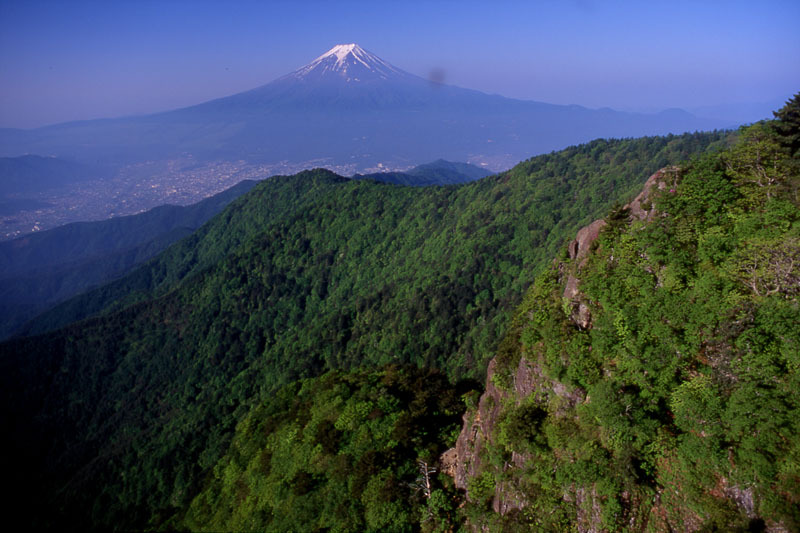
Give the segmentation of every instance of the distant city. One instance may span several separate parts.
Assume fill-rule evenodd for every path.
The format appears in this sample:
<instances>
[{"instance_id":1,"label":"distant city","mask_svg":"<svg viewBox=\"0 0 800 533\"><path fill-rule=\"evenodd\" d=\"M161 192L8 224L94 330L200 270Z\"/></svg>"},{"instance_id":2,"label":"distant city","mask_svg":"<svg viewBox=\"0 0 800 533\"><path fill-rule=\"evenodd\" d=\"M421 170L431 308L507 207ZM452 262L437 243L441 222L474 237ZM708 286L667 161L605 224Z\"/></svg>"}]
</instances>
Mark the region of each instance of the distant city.
<instances>
[{"instance_id":1,"label":"distant city","mask_svg":"<svg viewBox=\"0 0 800 533\"><path fill-rule=\"evenodd\" d=\"M199 166L190 158L165 162L146 162L125 167L109 178L74 184L67 188L46 190L37 195L26 195L26 199L36 201L37 208L0 215L0 240L7 240L29 233L54 228L71 222L101 220L119 216L133 215L163 204L189 205L228 188L245 179L261 179L284 172L291 173L296 171L288 167L284 170L280 165L254 165L243 162L218 162Z\"/></svg>"},{"instance_id":2,"label":"distant city","mask_svg":"<svg viewBox=\"0 0 800 533\"><path fill-rule=\"evenodd\" d=\"M282 161L274 164L253 164L243 160L235 161L198 162L189 155L179 159L164 161L149 161L124 167L108 178L75 183L66 188L52 189L24 196L31 207L0 214L0 241L9 240L34 232L50 229L73 222L103 220L114 217L138 214L160 205L190 205L222 191L244 180L260 180L277 175L290 175L306 169L324 167L344 176L382 172L405 171L414 165L387 162L368 167L357 164L334 164L330 159L312 159L301 162ZM468 162L495 172L509 167L516 162L510 157L489 157L473 156Z\"/></svg>"},{"instance_id":3,"label":"distant city","mask_svg":"<svg viewBox=\"0 0 800 533\"><path fill-rule=\"evenodd\" d=\"M53 228L72 222L102 220L114 217L137 214L163 204L190 205L228 188L245 179L260 180L275 175L295 173L303 169L318 166L325 166L338 173L352 174L356 169L343 166L326 165L324 161L309 161L299 164L282 163L266 165L253 165L243 161L231 162L215 162L199 166L190 158L165 162L146 162L126 167L110 178L76 184L66 188L44 191L37 195L27 195L26 200L31 200L35 208L0 215L0 240L8 240L30 233ZM380 168L373 170L377 172L385 169Z\"/></svg>"}]
</instances>

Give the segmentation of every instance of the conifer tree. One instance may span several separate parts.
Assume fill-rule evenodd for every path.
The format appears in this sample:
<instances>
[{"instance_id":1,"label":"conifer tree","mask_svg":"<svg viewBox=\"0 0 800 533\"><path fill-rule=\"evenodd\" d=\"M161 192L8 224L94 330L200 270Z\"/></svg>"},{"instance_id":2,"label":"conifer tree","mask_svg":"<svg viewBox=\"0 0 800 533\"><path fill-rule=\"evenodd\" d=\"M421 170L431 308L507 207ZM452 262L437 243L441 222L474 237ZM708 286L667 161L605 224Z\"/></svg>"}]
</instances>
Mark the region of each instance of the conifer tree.
<instances>
[{"instance_id":1,"label":"conifer tree","mask_svg":"<svg viewBox=\"0 0 800 533\"><path fill-rule=\"evenodd\" d=\"M785 106L778 111L773 113L777 120L774 125L775 130L781 137L781 145L789 149L790 155L795 156L800 150L800 91L793 96L793 98L786 102Z\"/></svg>"}]
</instances>

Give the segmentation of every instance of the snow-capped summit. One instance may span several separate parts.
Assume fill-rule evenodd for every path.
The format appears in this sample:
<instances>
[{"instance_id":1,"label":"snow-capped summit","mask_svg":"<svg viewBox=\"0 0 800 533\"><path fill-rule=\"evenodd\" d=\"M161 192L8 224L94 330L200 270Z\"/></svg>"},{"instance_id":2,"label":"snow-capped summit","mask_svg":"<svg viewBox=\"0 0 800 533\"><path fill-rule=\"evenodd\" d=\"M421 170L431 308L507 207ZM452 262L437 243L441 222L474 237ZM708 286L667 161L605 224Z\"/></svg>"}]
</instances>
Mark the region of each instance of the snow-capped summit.
<instances>
[{"instance_id":1,"label":"snow-capped summit","mask_svg":"<svg viewBox=\"0 0 800 533\"><path fill-rule=\"evenodd\" d=\"M292 73L288 77L311 80L336 77L341 78L348 82L362 82L377 79L388 79L398 77L404 78L411 76L362 48L356 43L336 45L307 65Z\"/></svg>"}]
</instances>

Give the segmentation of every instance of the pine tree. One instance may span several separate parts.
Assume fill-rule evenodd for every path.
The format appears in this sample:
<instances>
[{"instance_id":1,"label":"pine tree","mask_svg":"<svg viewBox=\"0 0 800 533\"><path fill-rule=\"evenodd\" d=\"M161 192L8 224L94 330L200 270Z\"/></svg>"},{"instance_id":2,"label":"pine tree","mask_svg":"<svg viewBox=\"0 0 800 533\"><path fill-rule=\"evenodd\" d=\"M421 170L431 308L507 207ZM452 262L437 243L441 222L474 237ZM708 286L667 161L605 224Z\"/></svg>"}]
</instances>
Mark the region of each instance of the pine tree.
<instances>
[{"instance_id":1,"label":"pine tree","mask_svg":"<svg viewBox=\"0 0 800 533\"><path fill-rule=\"evenodd\" d=\"M786 102L785 106L778 111L773 113L777 120L774 124L774 128L781 138L781 145L789 149L791 156L796 155L800 149L800 91L793 96L793 98Z\"/></svg>"}]
</instances>

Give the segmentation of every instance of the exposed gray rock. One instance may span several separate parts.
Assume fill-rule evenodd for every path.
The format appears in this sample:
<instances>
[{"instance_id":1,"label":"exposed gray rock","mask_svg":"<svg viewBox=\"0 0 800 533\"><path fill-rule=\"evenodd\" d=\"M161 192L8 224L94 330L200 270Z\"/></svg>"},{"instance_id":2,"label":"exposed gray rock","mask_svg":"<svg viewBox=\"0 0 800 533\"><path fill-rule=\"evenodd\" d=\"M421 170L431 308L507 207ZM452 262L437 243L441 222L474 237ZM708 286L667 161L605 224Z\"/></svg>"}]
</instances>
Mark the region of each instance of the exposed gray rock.
<instances>
[{"instance_id":1,"label":"exposed gray rock","mask_svg":"<svg viewBox=\"0 0 800 533\"><path fill-rule=\"evenodd\" d=\"M501 411L502 403L507 394L494 385L493 377L495 373L496 360L492 359L488 365L487 372L486 388L480 399L477 411L465 413L462 430L457 440L455 450L457 461L454 478L456 488L467 490L468 479L477 475L480 471L481 463L479 451L487 444L491 442L494 427ZM451 453L449 449L445 454Z\"/></svg>"},{"instance_id":2,"label":"exposed gray rock","mask_svg":"<svg viewBox=\"0 0 800 533\"><path fill-rule=\"evenodd\" d=\"M587 257L591 245L597 238L600 232L607 224L604 220L600 219L593 222L587 226L580 229L577 234L575 239L569 245L568 250L570 259L578 263L579 267L583 265Z\"/></svg>"},{"instance_id":3,"label":"exposed gray rock","mask_svg":"<svg viewBox=\"0 0 800 533\"><path fill-rule=\"evenodd\" d=\"M624 208L628 209L630 217L636 220L650 220L655 216L655 211L652 205L652 196L654 189L662 190L668 187L674 188L678 178L679 167L671 166L659 170L648 178L643 187L643 190L630 203L625 205Z\"/></svg>"}]
</instances>

